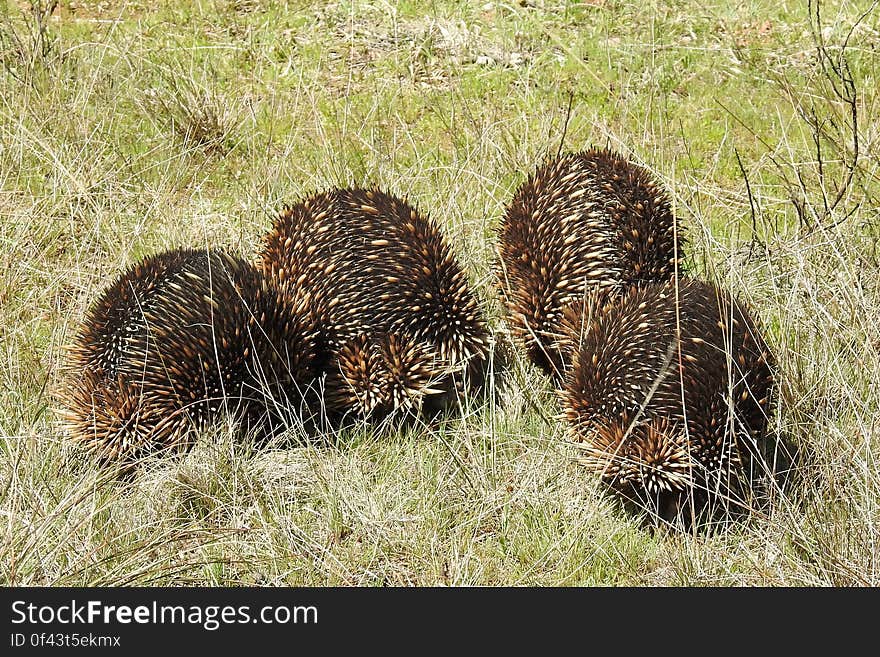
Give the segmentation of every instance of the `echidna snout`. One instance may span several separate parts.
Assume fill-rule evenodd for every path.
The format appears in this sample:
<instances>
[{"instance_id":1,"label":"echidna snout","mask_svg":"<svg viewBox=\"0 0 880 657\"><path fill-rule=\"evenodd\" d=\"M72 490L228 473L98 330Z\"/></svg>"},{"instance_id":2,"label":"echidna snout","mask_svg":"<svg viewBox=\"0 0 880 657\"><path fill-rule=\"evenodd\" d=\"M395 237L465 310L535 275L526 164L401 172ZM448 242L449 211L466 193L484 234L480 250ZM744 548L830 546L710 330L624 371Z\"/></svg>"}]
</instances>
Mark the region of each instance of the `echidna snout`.
<instances>
[{"instance_id":1,"label":"echidna snout","mask_svg":"<svg viewBox=\"0 0 880 657\"><path fill-rule=\"evenodd\" d=\"M354 419L382 420L403 417L417 413L426 397L439 393L437 389L430 387L439 380L433 352L429 345L418 343L397 335L375 334L362 334L340 347L328 369L325 400L330 414L341 417L348 414Z\"/></svg>"},{"instance_id":2,"label":"echidna snout","mask_svg":"<svg viewBox=\"0 0 880 657\"><path fill-rule=\"evenodd\" d=\"M684 490L691 485L693 469L700 463L691 457L686 437L681 430L671 425L665 417L633 426L625 418L598 427L588 443L580 445L582 452L579 462L594 470L599 471L603 479L612 486L621 487L633 486L642 487L651 495Z\"/></svg>"}]
</instances>

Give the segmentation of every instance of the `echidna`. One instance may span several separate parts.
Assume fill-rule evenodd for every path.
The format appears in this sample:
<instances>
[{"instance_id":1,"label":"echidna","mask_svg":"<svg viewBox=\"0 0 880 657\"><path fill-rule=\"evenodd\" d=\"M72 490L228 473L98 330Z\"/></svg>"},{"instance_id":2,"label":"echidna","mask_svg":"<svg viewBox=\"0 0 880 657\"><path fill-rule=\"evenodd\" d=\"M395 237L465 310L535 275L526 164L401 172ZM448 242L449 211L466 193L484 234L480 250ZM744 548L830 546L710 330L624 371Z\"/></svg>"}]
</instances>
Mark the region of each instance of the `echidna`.
<instances>
[{"instance_id":1,"label":"echidna","mask_svg":"<svg viewBox=\"0 0 880 657\"><path fill-rule=\"evenodd\" d=\"M134 265L108 286L88 313L70 352L68 381L64 393L66 419L73 437L90 448L103 461L127 462L159 449L181 449L189 445L193 430L202 428L226 414L265 434L285 420L284 414L302 404L305 388L312 382L315 332L306 313L247 261L221 251L176 249L151 256Z\"/></svg>"},{"instance_id":2,"label":"echidna","mask_svg":"<svg viewBox=\"0 0 880 657\"><path fill-rule=\"evenodd\" d=\"M353 188L320 192L282 211L265 238L259 266L274 280L307 300L320 330L326 358L326 397L329 416L352 415L377 419L401 412L432 411L449 406L455 395L482 387L488 353L488 331L464 272L434 222L405 201L381 190Z\"/></svg>"},{"instance_id":3,"label":"echidna","mask_svg":"<svg viewBox=\"0 0 880 657\"><path fill-rule=\"evenodd\" d=\"M567 327L583 326L583 333L571 337L575 355L561 394L565 415L583 451L582 463L600 473L603 480L629 500L651 510L666 520L682 517L688 522L707 508L726 513L745 503L750 483L767 472L761 459L769 440L766 431L774 390L775 360L746 307L730 294L708 283L685 278L677 282L653 283L633 289L615 301L595 306L587 322L575 316L588 304L577 304L567 311Z\"/></svg>"},{"instance_id":4,"label":"echidna","mask_svg":"<svg viewBox=\"0 0 880 657\"><path fill-rule=\"evenodd\" d=\"M642 283L670 280L677 270L682 240L667 195L648 171L610 150L595 149L564 155L546 162L518 188L506 210L499 232L499 287L508 312L512 333L525 347L530 360L557 381L563 375L565 363L555 344L564 307L595 291L614 295Z\"/></svg>"}]
</instances>

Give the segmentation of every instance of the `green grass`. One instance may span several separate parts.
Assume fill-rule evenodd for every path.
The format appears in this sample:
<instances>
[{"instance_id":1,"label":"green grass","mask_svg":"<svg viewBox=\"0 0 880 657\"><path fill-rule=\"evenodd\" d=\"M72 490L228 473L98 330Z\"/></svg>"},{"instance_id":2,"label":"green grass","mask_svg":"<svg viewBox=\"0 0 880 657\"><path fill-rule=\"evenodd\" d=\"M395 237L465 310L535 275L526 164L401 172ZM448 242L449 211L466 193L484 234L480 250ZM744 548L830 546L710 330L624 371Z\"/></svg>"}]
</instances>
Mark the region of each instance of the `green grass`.
<instances>
[{"instance_id":1,"label":"green grass","mask_svg":"<svg viewBox=\"0 0 880 657\"><path fill-rule=\"evenodd\" d=\"M728 585L877 585L880 484L875 456L880 438L880 260L880 163L878 93L880 8L865 1L823 2L818 23L802 3L596 0L528 2L287 3L250 0L152 3L61 1L39 30L29 3L10 1L0 11L0 579L7 585L345 584ZM784 388L772 427L815 454L803 493L711 536L647 531L601 494L594 478L575 464L548 383L521 360L500 386L497 405L469 408L445 425L379 436L366 429L343 437L337 446L254 450L220 426L181 459L152 461L131 481L109 481L64 439L52 394L62 380L65 346L103 285L146 253L179 245L221 245L250 256L280 205L329 186L374 183L408 198L443 226L497 332L506 330L493 286L494 231L517 185L561 144L569 150L608 144L650 168L668 188L690 241L687 267L697 275L721 281L753 306L780 361ZM857 117L858 157L854 166L852 107Z\"/></svg>"}]
</instances>

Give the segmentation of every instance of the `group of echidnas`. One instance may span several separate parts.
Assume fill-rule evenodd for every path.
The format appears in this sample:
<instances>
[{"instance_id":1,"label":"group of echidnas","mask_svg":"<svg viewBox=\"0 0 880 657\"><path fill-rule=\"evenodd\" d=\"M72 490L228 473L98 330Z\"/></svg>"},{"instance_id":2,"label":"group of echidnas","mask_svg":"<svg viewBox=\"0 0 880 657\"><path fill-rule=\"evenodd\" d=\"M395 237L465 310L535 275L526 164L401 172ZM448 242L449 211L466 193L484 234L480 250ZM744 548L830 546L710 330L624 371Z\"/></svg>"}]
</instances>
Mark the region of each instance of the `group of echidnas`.
<instances>
[{"instance_id":1,"label":"group of echidnas","mask_svg":"<svg viewBox=\"0 0 880 657\"><path fill-rule=\"evenodd\" d=\"M89 311L70 356L71 373L65 390L67 421L72 434L104 460L120 464L159 450L187 448L196 431L227 417L255 436L275 435L297 422L320 426L341 426L348 418L380 423L402 417L433 416L484 390L490 358L490 332L465 274L435 223L404 200L375 189L342 189L316 194L286 209L276 219L253 263L221 251L179 249L145 258L111 284ZM666 194L645 169L608 150L591 150L550 159L519 187L506 210L499 233L498 284L513 334L531 361L550 376L559 389L564 414L582 451L581 461L626 498L668 520L712 506L743 505L752 475L758 470L774 390L774 359L746 307L726 291L680 274L683 240Z\"/></svg>"},{"instance_id":2,"label":"group of echidnas","mask_svg":"<svg viewBox=\"0 0 880 657\"><path fill-rule=\"evenodd\" d=\"M775 387L775 360L746 306L727 291L681 274L683 238L668 197L647 170L607 150L593 150L557 158L542 165L517 191L505 214L500 235L500 286L513 329L532 361L558 383L564 416L583 453L580 462L599 473L603 481L629 501L663 519L690 522L698 517L715 516L747 507L752 483L768 474L767 425Z\"/></svg>"},{"instance_id":3,"label":"group of echidnas","mask_svg":"<svg viewBox=\"0 0 880 657\"><path fill-rule=\"evenodd\" d=\"M440 413L463 396L482 390L488 357L489 334L465 275L435 224L406 202L376 189L338 189L313 196L283 211L263 240L262 250L253 263L221 251L177 249L149 257L130 268L105 290L88 314L71 353L65 397L67 422L74 437L87 445L104 461L125 463L159 450L187 448L197 431L228 417L257 437L273 436L299 421L313 427L340 426L350 419L377 421Z\"/></svg>"}]
</instances>

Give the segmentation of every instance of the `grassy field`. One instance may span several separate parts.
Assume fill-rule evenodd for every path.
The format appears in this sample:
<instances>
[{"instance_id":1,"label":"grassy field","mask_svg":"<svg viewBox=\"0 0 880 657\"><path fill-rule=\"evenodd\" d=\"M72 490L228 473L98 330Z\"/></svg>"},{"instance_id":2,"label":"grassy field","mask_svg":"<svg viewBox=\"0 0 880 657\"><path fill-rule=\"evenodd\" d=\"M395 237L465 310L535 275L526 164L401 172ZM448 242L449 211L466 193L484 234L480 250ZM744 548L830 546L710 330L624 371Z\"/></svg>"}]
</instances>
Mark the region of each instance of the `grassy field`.
<instances>
[{"instance_id":1,"label":"grassy field","mask_svg":"<svg viewBox=\"0 0 880 657\"><path fill-rule=\"evenodd\" d=\"M255 0L27 3L8 0L0 9L0 576L4 585L807 585L880 585L880 253L880 6L867 0L807 2L609 0L502 2L278 2ZM783 385L772 428L813 454L803 489L719 533L649 532L600 493L597 481L574 462L548 381L520 359L498 384L495 406L471 406L441 426L376 436L367 427L327 446L253 450L223 427L206 434L185 458L148 463L134 479L117 483L89 465L65 439L55 408L66 346L101 287L144 254L179 245L224 246L250 257L281 204L330 186L373 183L407 198L442 224L497 332L506 331L491 277L496 228L513 191L545 156L592 145L611 146L652 170L667 187L690 241L687 266L693 274L720 282L751 303L779 360Z\"/></svg>"}]
</instances>

